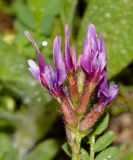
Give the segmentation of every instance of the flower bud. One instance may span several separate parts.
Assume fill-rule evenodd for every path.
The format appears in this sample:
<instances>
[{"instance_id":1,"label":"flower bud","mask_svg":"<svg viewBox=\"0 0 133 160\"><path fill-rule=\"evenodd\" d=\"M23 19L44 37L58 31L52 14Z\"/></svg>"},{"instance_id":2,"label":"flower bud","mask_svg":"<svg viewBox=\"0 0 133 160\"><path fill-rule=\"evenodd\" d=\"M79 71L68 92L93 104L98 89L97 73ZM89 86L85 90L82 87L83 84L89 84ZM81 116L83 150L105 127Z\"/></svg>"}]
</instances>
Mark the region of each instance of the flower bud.
<instances>
[{"instance_id":1,"label":"flower bud","mask_svg":"<svg viewBox=\"0 0 133 160\"><path fill-rule=\"evenodd\" d=\"M85 79L85 74L81 68L78 68L77 73L77 81L78 91L79 95L81 95L83 91L84 87Z\"/></svg>"},{"instance_id":2,"label":"flower bud","mask_svg":"<svg viewBox=\"0 0 133 160\"><path fill-rule=\"evenodd\" d=\"M73 71L69 73L68 76L68 83L71 100L74 102L77 102L78 98L78 94L77 83L75 75L75 72Z\"/></svg>"},{"instance_id":3,"label":"flower bud","mask_svg":"<svg viewBox=\"0 0 133 160\"><path fill-rule=\"evenodd\" d=\"M67 97L65 95L61 97L61 106L60 104L61 108L61 109L64 115L64 118L67 124L71 126L75 126L77 123L77 119L72 107L72 106Z\"/></svg>"},{"instance_id":4,"label":"flower bud","mask_svg":"<svg viewBox=\"0 0 133 160\"><path fill-rule=\"evenodd\" d=\"M90 128L91 129L95 123L102 114L105 108L106 107L95 106L86 116L81 122L79 126L79 130L83 132L88 132Z\"/></svg>"},{"instance_id":5,"label":"flower bud","mask_svg":"<svg viewBox=\"0 0 133 160\"><path fill-rule=\"evenodd\" d=\"M80 98L77 109L78 113L82 115L82 114L86 113L88 105L90 101L90 99L95 87L95 84L91 83L89 84L87 81L84 87L84 90Z\"/></svg>"}]
</instances>

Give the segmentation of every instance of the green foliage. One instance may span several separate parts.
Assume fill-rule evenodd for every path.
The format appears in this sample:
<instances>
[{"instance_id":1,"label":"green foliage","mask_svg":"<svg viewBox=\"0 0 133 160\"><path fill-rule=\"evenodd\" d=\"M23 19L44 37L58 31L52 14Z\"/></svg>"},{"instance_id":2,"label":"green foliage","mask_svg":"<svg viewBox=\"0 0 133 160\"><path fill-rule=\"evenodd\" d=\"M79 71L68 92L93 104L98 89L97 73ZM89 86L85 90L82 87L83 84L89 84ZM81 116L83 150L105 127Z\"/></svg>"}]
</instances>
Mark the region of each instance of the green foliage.
<instances>
[{"instance_id":1,"label":"green foliage","mask_svg":"<svg viewBox=\"0 0 133 160\"><path fill-rule=\"evenodd\" d=\"M119 151L118 148L114 147L110 147L106 149L105 150L98 154L95 160L115 160Z\"/></svg>"},{"instance_id":2,"label":"green foliage","mask_svg":"<svg viewBox=\"0 0 133 160\"><path fill-rule=\"evenodd\" d=\"M94 127L92 131L88 136L88 143L90 146L90 159L92 160L96 159L94 160L107 160L109 159L114 160L115 157L118 151L118 149L114 147L108 147L113 141L115 137L114 133L111 131L105 132L103 135L103 133L106 129L108 125L109 119L109 114L107 113L105 113L98 121L96 125ZM98 154L96 157L96 153L98 152Z\"/></svg>"},{"instance_id":3,"label":"green foliage","mask_svg":"<svg viewBox=\"0 0 133 160\"><path fill-rule=\"evenodd\" d=\"M0 133L0 160L18 160L18 151L14 148L11 147L11 144L9 135L8 135L4 133Z\"/></svg>"},{"instance_id":4,"label":"green foliage","mask_svg":"<svg viewBox=\"0 0 133 160\"><path fill-rule=\"evenodd\" d=\"M3 134L5 133L0 133L0 149L1 147L0 152L0 159L3 155L8 149L10 145L10 140L8 136L9 135Z\"/></svg>"},{"instance_id":5,"label":"green foliage","mask_svg":"<svg viewBox=\"0 0 133 160\"><path fill-rule=\"evenodd\" d=\"M98 32L102 32L104 37L106 46L107 46L108 60L108 71L109 79L117 74L131 62L132 62L133 58L133 53L132 55L133 47L132 43L133 41L133 30L131 29L133 26L133 21L130 20L133 18L132 12L133 8L133 4L131 0L127 1L123 0L116 0L118 1L110 0L111 1L103 0L97 1L93 0L89 0L88 6L85 12L84 17L81 24L78 40L78 45L80 49L82 46L83 39L85 36L86 31L88 23L94 23L97 27Z\"/></svg>"},{"instance_id":6,"label":"green foliage","mask_svg":"<svg viewBox=\"0 0 133 160\"><path fill-rule=\"evenodd\" d=\"M109 120L109 114L107 113L105 113L98 121L95 126L93 131L92 132L93 135L99 135L100 134L107 128Z\"/></svg>"},{"instance_id":7,"label":"green foliage","mask_svg":"<svg viewBox=\"0 0 133 160\"><path fill-rule=\"evenodd\" d=\"M62 148L66 154L70 157L71 157L71 152L69 144L67 142L63 144L62 147Z\"/></svg>"},{"instance_id":8,"label":"green foliage","mask_svg":"<svg viewBox=\"0 0 133 160\"><path fill-rule=\"evenodd\" d=\"M75 10L76 10L76 6L78 1L76 0L70 1L72 0L65 0L65 4L63 9L61 13L61 19L63 23L63 25L64 27L66 23L67 24L70 26L70 31L71 31L74 18Z\"/></svg>"},{"instance_id":9,"label":"green foliage","mask_svg":"<svg viewBox=\"0 0 133 160\"><path fill-rule=\"evenodd\" d=\"M111 131L108 132L104 134L104 135L99 138L98 139L95 143L94 147L94 151L97 152L98 152L104 149L113 142L113 141L115 137L113 132Z\"/></svg>"},{"instance_id":10,"label":"green foliage","mask_svg":"<svg viewBox=\"0 0 133 160\"><path fill-rule=\"evenodd\" d=\"M67 142L63 144L62 147L62 148L66 154L70 157L72 156L71 150L69 144ZM85 149L81 148L81 156L82 160L89 160L89 154Z\"/></svg>"},{"instance_id":11,"label":"green foliage","mask_svg":"<svg viewBox=\"0 0 133 160\"><path fill-rule=\"evenodd\" d=\"M82 147L81 152L81 156L82 160L89 160L90 158L88 152L84 149Z\"/></svg>"},{"instance_id":12,"label":"green foliage","mask_svg":"<svg viewBox=\"0 0 133 160\"><path fill-rule=\"evenodd\" d=\"M28 0L24 3L23 1L19 0L14 0L12 5L12 9L16 14L17 18L14 23L15 23L15 28L19 34L19 36L18 34L13 42L13 43L16 47L19 53L31 57L35 57L35 53L34 48L24 35L24 31L28 29L36 41L39 45L39 46L42 50L41 42L45 40L48 42L48 46L45 49L45 59L48 63L51 62L52 47L53 43L53 39L52 37L54 33L54 28L56 28L55 22L56 22L57 16L59 16L61 13L63 9L64 5L64 1L60 0L50 0L52 1L46 0L39 0L39 2L35 1ZM61 22L59 22L58 26L60 25L60 27L57 27L58 28L60 28L59 33L61 33L60 31L61 29ZM17 9L20 8L20 10ZM58 32L55 33L58 34Z\"/></svg>"},{"instance_id":13,"label":"green foliage","mask_svg":"<svg viewBox=\"0 0 133 160\"><path fill-rule=\"evenodd\" d=\"M55 155L57 154L59 147L57 141L53 139L49 139L45 141L40 143L41 144L38 144L36 148L32 151L28 155L25 159L26 160L45 160L43 159L48 160L52 160Z\"/></svg>"},{"instance_id":14,"label":"green foliage","mask_svg":"<svg viewBox=\"0 0 133 160\"><path fill-rule=\"evenodd\" d=\"M35 1L27 0L27 4L20 0L15 0L13 4L13 12L14 10L17 16L18 16L17 23L19 27L17 27L18 30L22 28L26 30L34 31L36 32L32 32L36 35L38 35L42 33L44 35L50 35L52 30L52 27L54 23L54 20L55 16L59 15L62 9L64 2L61 0L54 1L54 0L49 1L47 0L39 0L39 2L34 0ZM18 9L19 6L19 11ZM24 27L21 27L22 26Z\"/></svg>"},{"instance_id":15,"label":"green foliage","mask_svg":"<svg viewBox=\"0 0 133 160\"><path fill-rule=\"evenodd\" d=\"M32 0L27 0L29 8L33 13L34 17L37 19L35 20L41 21L44 14L45 9L46 11L45 6L45 1L47 0L38 0L40 1Z\"/></svg>"},{"instance_id":16,"label":"green foliage","mask_svg":"<svg viewBox=\"0 0 133 160\"><path fill-rule=\"evenodd\" d=\"M15 0L13 4L13 9L15 13L18 17L19 22L20 22L25 25L31 28L31 29L35 29L36 25L36 22L32 13L29 9L27 5L26 4L25 5L23 1L19 0ZM19 5L19 10L18 8Z\"/></svg>"},{"instance_id":17,"label":"green foliage","mask_svg":"<svg viewBox=\"0 0 133 160\"><path fill-rule=\"evenodd\" d=\"M3 154L2 159L0 159L1 160L18 160L18 154L19 156L18 151L19 150L12 148L10 148Z\"/></svg>"}]
</instances>

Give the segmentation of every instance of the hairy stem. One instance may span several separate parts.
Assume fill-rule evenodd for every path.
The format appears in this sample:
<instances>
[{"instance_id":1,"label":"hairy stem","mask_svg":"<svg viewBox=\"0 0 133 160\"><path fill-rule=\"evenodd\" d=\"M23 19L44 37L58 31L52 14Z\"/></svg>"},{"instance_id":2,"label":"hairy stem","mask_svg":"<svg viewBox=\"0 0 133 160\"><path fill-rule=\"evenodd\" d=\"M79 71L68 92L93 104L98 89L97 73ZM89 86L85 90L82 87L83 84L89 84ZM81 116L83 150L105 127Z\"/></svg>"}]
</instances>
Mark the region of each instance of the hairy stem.
<instances>
[{"instance_id":1,"label":"hairy stem","mask_svg":"<svg viewBox=\"0 0 133 160\"><path fill-rule=\"evenodd\" d=\"M72 160L81 160L80 157L80 153L81 145L80 147L81 143L81 139L79 135L79 134L78 130L74 135L72 143Z\"/></svg>"},{"instance_id":2,"label":"hairy stem","mask_svg":"<svg viewBox=\"0 0 133 160\"><path fill-rule=\"evenodd\" d=\"M90 138L90 160L94 160L95 153L94 150L95 138L96 137L92 136Z\"/></svg>"}]
</instances>

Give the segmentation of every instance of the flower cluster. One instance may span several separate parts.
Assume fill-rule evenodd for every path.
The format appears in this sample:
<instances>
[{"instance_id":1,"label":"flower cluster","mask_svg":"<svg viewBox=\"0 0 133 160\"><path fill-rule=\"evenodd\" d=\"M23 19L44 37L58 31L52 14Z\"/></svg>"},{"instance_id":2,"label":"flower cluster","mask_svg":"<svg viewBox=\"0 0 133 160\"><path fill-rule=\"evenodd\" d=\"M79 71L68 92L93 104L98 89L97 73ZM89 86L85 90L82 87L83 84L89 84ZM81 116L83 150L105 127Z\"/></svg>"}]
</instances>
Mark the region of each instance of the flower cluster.
<instances>
[{"instance_id":1,"label":"flower cluster","mask_svg":"<svg viewBox=\"0 0 133 160\"><path fill-rule=\"evenodd\" d=\"M28 31L25 31L25 34L30 41L31 41L35 48L37 53L38 59L38 65L32 60L28 61L29 66L29 70L32 74L49 92L59 103L67 125L73 127L78 125L81 132L87 132L94 125L96 120L101 116L105 109L105 106L112 102L117 95L118 89L117 85L112 85L108 86L107 77L106 64L107 60L106 55L106 50L101 32L98 40L95 27L92 23L88 27L86 35L84 42L82 53L80 54L78 59L76 59L76 51L74 46L70 47L69 40L69 30L67 24L65 27L65 37L64 56L62 55L61 44L61 40L60 36L56 36L54 42L53 47L53 51L54 67L46 64L40 51L36 43ZM62 85L67 80L66 86Z\"/></svg>"}]
</instances>

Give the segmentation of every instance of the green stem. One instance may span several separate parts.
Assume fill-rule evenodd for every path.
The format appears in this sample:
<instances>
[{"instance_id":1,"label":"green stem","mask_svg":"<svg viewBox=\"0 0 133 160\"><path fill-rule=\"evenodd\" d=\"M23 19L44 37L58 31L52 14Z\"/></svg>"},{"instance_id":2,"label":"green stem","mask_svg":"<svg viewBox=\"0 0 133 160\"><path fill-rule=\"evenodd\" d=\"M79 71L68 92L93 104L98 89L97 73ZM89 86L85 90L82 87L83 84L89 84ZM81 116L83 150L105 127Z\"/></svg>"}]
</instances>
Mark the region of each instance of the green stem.
<instances>
[{"instance_id":1,"label":"green stem","mask_svg":"<svg viewBox=\"0 0 133 160\"><path fill-rule=\"evenodd\" d=\"M90 160L94 160L95 153L94 150L95 138L96 137L92 136L90 138Z\"/></svg>"},{"instance_id":2,"label":"green stem","mask_svg":"<svg viewBox=\"0 0 133 160\"><path fill-rule=\"evenodd\" d=\"M78 135L77 133L75 136L74 134L74 138L72 144L72 160L80 160L80 152L81 146L80 148L81 142L81 140L79 136Z\"/></svg>"}]
</instances>

